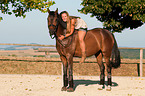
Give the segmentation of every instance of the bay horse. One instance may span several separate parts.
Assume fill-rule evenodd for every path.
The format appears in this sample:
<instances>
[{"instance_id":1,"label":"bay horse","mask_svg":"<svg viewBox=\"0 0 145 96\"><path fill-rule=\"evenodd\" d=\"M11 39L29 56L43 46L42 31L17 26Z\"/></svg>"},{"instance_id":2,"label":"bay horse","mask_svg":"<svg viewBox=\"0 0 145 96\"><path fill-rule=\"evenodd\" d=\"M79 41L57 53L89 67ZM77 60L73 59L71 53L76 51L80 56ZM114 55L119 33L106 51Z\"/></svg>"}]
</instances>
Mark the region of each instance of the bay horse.
<instances>
[{"instance_id":1,"label":"bay horse","mask_svg":"<svg viewBox=\"0 0 145 96\"><path fill-rule=\"evenodd\" d=\"M112 33L105 29L99 28L94 28L96 29L88 30L84 40L85 41L86 49L86 56L88 57L93 55L97 58L97 62L99 65L101 74L100 75L100 84L98 89L101 90L104 88L105 78L105 72L104 74L105 67L103 63L103 57L104 57L107 67L107 73L108 85L106 90L109 91L111 91L111 87L112 83L111 78L111 71L112 67L117 68L120 66L120 61L121 63L120 57L120 53L118 49L116 41ZM55 11L50 11L48 8L48 14L49 14L47 19L48 21L48 25L49 33L51 37L56 39L56 48L60 56L63 66L63 86L61 90L64 91L72 92L74 91L73 72L73 57L81 57L81 50L80 48L78 34L76 30L75 31L72 35L62 40L61 41L58 37L61 35L64 35L64 28L60 22L60 16L58 13L58 9Z\"/></svg>"}]
</instances>

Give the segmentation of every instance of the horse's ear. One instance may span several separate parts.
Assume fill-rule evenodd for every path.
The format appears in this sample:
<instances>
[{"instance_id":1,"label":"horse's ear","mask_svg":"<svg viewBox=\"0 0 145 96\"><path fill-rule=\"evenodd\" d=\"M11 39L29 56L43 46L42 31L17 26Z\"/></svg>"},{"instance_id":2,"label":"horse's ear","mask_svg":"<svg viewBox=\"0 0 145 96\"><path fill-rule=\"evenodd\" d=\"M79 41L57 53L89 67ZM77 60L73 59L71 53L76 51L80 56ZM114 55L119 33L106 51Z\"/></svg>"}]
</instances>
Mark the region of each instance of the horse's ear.
<instances>
[{"instance_id":1,"label":"horse's ear","mask_svg":"<svg viewBox=\"0 0 145 96\"><path fill-rule=\"evenodd\" d=\"M58 13L58 7L55 12L56 13Z\"/></svg>"},{"instance_id":2,"label":"horse's ear","mask_svg":"<svg viewBox=\"0 0 145 96\"><path fill-rule=\"evenodd\" d=\"M49 8L48 7L47 10L49 14L50 12Z\"/></svg>"}]
</instances>

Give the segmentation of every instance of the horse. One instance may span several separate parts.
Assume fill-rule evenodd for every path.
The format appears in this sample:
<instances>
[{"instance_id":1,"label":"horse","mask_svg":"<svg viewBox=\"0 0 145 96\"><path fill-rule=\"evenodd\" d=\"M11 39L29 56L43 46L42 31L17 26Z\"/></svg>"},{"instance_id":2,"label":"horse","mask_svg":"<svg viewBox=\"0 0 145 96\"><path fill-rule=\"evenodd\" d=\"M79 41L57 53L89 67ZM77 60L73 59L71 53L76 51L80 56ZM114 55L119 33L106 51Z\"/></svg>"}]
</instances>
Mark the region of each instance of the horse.
<instances>
[{"instance_id":1,"label":"horse","mask_svg":"<svg viewBox=\"0 0 145 96\"><path fill-rule=\"evenodd\" d=\"M114 36L111 32L105 29L99 28L94 28L96 29L88 30L84 40L85 41L86 49L86 56L89 57L93 55L95 55L96 58L100 68L100 82L98 90L100 90L104 89L105 77L105 72L104 74L105 67L103 61L103 57L105 60L105 62L107 66L107 76L108 82L106 90L109 91L111 91L111 87L112 83L111 78L111 71L112 67L117 68L119 67L121 62L120 57L120 53ZM77 30L74 31L72 35L62 40L61 41L58 37L65 34L64 29L64 28L60 22L60 16L58 13L58 8L54 11L50 11L48 8L48 19L47 17L49 33L52 39L55 38L56 40L56 48L60 56L61 62L62 60L63 70L63 86L61 89L61 91L65 91L72 92L74 91L74 85L75 87L73 80L73 57L81 57L81 52L78 35Z\"/></svg>"}]
</instances>

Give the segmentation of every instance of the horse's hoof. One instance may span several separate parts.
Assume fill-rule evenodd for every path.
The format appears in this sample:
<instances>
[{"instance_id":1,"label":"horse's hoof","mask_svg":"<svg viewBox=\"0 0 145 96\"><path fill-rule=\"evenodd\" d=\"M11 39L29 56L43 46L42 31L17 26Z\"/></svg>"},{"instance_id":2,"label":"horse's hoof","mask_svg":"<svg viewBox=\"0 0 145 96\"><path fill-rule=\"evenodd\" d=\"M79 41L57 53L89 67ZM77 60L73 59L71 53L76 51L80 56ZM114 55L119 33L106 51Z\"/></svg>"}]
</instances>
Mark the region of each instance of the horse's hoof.
<instances>
[{"instance_id":1,"label":"horse's hoof","mask_svg":"<svg viewBox=\"0 0 145 96\"><path fill-rule=\"evenodd\" d=\"M103 85L99 85L98 91L99 90L103 90L104 86Z\"/></svg>"},{"instance_id":2,"label":"horse's hoof","mask_svg":"<svg viewBox=\"0 0 145 96\"><path fill-rule=\"evenodd\" d=\"M62 86L61 91L66 91L67 89L67 87L63 87Z\"/></svg>"},{"instance_id":3,"label":"horse's hoof","mask_svg":"<svg viewBox=\"0 0 145 96\"><path fill-rule=\"evenodd\" d=\"M74 89L73 88L69 88L68 87L67 92L74 92Z\"/></svg>"},{"instance_id":4,"label":"horse's hoof","mask_svg":"<svg viewBox=\"0 0 145 96\"><path fill-rule=\"evenodd\" d=\"M111 91L111 86L108 86L106 90L107 91Z\"/></svg>"}]
</instances>

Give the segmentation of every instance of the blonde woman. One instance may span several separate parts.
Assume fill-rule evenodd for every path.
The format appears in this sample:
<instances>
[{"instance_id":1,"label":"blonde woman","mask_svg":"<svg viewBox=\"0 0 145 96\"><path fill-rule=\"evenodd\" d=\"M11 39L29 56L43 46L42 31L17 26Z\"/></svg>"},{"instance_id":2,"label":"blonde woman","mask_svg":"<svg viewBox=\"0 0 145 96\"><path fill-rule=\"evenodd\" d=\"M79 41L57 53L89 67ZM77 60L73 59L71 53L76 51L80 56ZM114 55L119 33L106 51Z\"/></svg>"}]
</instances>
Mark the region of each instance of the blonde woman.
<instances>
[{"instance_id":1,"label":"blonde woman","mask_svg":"<svg viewBox=\"0 0 145 96\"><path fill-rule=\"evenodd\" d=\"M62 35L58 38L62 40L63 39L71 35L73 35L71 34L75 31L73 30L77 30L78 32L80 47L82 52L80 53L82 53L82 57L80 63L83 63L85 61L86 55L85 47L84 38L86 34L87 30L87 25L84 20L79 17L69 16L68 12L66 11L64 11L60 13L60 15L63 21L67 23L67 26L66 31L67 31L65 36Z\"/></svg>"}]
</instances>

